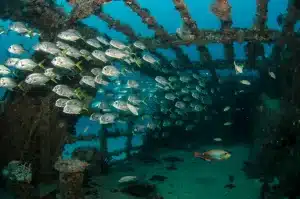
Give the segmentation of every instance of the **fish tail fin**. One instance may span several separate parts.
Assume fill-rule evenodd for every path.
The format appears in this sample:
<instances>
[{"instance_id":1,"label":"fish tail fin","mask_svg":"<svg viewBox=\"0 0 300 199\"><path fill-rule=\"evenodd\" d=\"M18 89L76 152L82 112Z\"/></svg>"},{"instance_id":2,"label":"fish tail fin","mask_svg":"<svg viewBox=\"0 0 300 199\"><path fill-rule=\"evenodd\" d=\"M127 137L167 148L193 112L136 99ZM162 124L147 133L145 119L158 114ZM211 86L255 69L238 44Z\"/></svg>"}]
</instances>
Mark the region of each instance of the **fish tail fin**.
<instances>
[{"instance_id":1,"label":"fish tail fin","mask_svg":"<svg viewBox=\"0 0 300 199\"><path fill-rule=\"evenodd\" d=\"M32 29L28 29L30 30L26 33L29 35L29 38L33 38L34 36L34 30Z\"/></svg>"},{"instance_id":2,"label":"fish tail fin","mask_svg":"<svg viewBox=\"0 0 300 199\"><path fill-rule=\"evenodd\" d=\"M139 60L135 60L135 63L140 69L141 67L142 62Z\"/></svg>"},{"instance_id":3,"label":"fish tail fin","mask_svg":"<svg viewBox=\"0 0 300 199\"><path fill-rule=\"evenodd\" d=\"M203 155L203 153L198 152L194 152L194 157L204 159L202 160L209 161L210 163L211 160L207 158Z\"/></svg>"},{"instance_id":4,"label":"fish tail fin","mask_svg":"<svg viewBox=\"0 0 300 199\"><path fill-rule=\"evenodd\" d=\"M51 82L52 81L57 84L58 82L53 78L51 78Z\"/></svg>"},{"instance_id":5,"label":"fish tail fin","mask_svg":"<svg viewBox=\"0 0 300 199\"><path fill-rule=\"evenodd\" d=\"M10 31L11 30L4 30L2 33L2 34L7 36ZM0 34L1 36L1 32Z\"/></svg>"},{"instance_id":6,"label":"fish tail fin","mask_svg":"<svg viewBox=\"0 0 300 199\"><path fill-rule=\"evenodd\" d=\"M12 75L16 77L18 77L17 70L13 70L15 71L12 71Z\"/></svg>"},{"instance_id":7,"label":"fish tail fin","mask_svg":"<svg viewBox=\"0 0 300 199\"><path fill-rule=\"evenodd\" d=\"M82 68L80 64L82 63L82 59L81 61L78 61L75 65L81 72L82 70Z\"/></svg>"},{"instance_id":8,"label":"fish tail fin","mask_svg":"<svg viewBox=\"0 0 300 199\"><path fill-rule=\"evenodd\" d=\"M125 67L122 67L121 71L120 72L121 75L125 76L126 75L126 71Z\"/></svg>"},{"instance_id":9,"label":"fish tail fin","mask_svg":"<svg viewBox=\"0 0 300 199\"><path fill-rule=\"evenodd\" d=\"M21 84L18 84L17 86L21 91L25 91L23 87L22 88Z\"/></svg>"},{"instance_id":10,"label":"fish tail fin","mask_svg":"<svg viewBox=\"0 0 300 199\"><path fill-rule=\"evenodd\" d=\"M63 50L60 52L61 55L66 56L67 50L67 48Z\"/></svg>"},{"instance_id":11,"label":"fish tail fin","mask_svg":"<svg viewBox=\"0 0 300 199\"><path fill-rule=\"evenodd\" d=\"M169 85L171 89L175 89L174 88L171 84L172 83L167 84Z\"/></svg>"},{"instance_id":12,"label":"fish tail fin","mask_svg":"<svg viewBox=\"0 0 300 199\"><path fill-rule=\"evenodd\" d=\"M46 67L42 64L46 61L45 59L41 61L38 65L40 67L44 69Z\"/></svg>"},{"instance_id":13,"label":"fish tail fin","mask_svg":"<svg viewBox=\"0 0 300 199\"><path fill-rule=\"evenodd\" d=\"M148 104L144 101L149 97L145 97L141 102L147 106Z\"/></svg>"},{"instance_id":14,"label":"fish tail fin","mask_svg":"<svg viewBox=\"0 0 300 199\"><path fill-rule=\"evenodd\" d=\"M89 112L87 105L86 107L85 105L82 109L82 111L87 113L88 112Z\"/></svg>"}]
</instances>

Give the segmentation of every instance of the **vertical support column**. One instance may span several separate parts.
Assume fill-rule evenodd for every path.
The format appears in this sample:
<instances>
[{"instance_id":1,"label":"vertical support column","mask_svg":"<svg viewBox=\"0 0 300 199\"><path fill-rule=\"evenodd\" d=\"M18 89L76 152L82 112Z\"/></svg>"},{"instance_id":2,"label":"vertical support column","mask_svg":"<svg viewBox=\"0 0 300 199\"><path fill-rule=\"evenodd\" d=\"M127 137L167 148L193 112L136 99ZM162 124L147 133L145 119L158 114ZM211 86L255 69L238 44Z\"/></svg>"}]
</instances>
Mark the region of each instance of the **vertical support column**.
<instances>
[{"instance_id":1,"label":"vertical support column","mask_svg":"<svg viewBox=\"0 0 300 199\"><path fill-rule=\"evenodd\" d=\"M143 23L144 23L149 27L147 28L151 29L155 31L155 38L160 40L162 43L166 43L170 44L170 46L175 52L177 57L182 60L183 63L191 64L190 60L188 58L180 48L172 45L171 42L172 44L173 39L163 27L162 25L158 24L154 17L150 15L150 14L149 10L145 9L142 9L138 3L137 4L136 0L125 0L126 5L134 12L139 16L142 18Z\"/></svg>"},{"instance_id":2,"label":"vertical support column","mask_svg":"<svg viewBox=\"0 0 300 199\"><path fill-rule=\"evenodd\" d=\"M276 41L274 46L272 50L271 59L272 61L273 59L274 63L280 63L281 53L283 50L284 46L286 43L288 39L288 37L292 36L294 33L294 27L296 23L300 11L295 8L294 6L294 2L290 0L289 3L287 10L287 16L286 16L283 24L282 31L280 38Z\"/></svg>"},{"instance_id":3,"label":"vertical support column","mask_svg":"<svg viewBox=\"0 0 300 199\"><path fill-rule=\"evenodd\" d=\"M131 134L127 135L127 139L125 152L127 156L127 158L128 160L131 156L132 145L133 133L129 133ZM133 132L133 124L130 123L128 126L129 132Z\"/></svg>"},{"instance_id":4,"label":"vertical support column","mask_svg":"<svg viewBox=\"0 0 300 199\"><path fill-rule=\"evenodd\" d=\"M105 154L107 154L108 149L107 148L107 142L108 134L106 128L105 129L103 125L102 125L98 132L99 140L100 148L99 152L100 150L100 153Z\"/></svg>"},{"instance_id":5,"label":"vertical support column","mask_svg":"<svg viewBox=\"0 0 300 199\"><path fill-rule=\"evenodd\" d=\"M184 1L185 0L173 0L173 2L175 5L176 10L179 12L183 22L189 29L194 36L195 34L195 40L200 34L197 25L196 21L194 21L190 15L187 7ZM200 58L204 65L209 64L212 60L212 59L207 47L203 45L199 45L198 44L197 49L200 53ZM218 83L218 78L214 66L211 64L209 68L210 71L212 75L212 80L216 83Z\"/></svg>"},{"instance_id":6,"label":"vertical support column","mask_svg":"<svg viewBox=\"0 0 300 199\"><path fill-rule=\"evenodd\" d=\"M229 42L225 44L224 43L224 48L225 58L228 62L229 64L233 65L234 59L234 49L233 42L229 41L231 42ZM221 21L221 29L226 35L226 31L230 29L232 25L232 21Z\"/></svg>"},{"instance_id":7,"label":"vertical support column","mask_svg":"<svg viewBox=\"0 0 300 199\"><path fill-rule=\"evenodd\" d=\"M267 16L268 8L268 4L269 0L257 0L256 3L256 20L254 25L254 29L259 31L262 34L265 30L267 28L266 26Z\"/></svg>"}]
</instances>

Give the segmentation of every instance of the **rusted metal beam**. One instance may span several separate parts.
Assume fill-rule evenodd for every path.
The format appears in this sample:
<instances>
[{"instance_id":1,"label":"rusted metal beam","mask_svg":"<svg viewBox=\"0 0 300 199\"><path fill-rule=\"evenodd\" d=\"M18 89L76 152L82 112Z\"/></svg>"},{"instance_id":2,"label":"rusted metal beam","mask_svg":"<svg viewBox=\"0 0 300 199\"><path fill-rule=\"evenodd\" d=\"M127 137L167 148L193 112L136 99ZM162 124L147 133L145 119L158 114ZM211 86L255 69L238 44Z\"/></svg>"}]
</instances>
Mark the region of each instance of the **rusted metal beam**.
<instances>
[{"instance_id":1,"label":"rusted metal beam","mask_svg":"<svg viewBox=\"0 0 300 199\"><path fill-rule=\"evenodd\" d=\"M202 62L192 62L192 65L185 67L185 70L189 69L192 70L209 70L209 65L214 65L215 67L215 69L224 69L233 70L232 65L228 60L218 59L217 60L213 60L212 59L211 64L208 65ZM247 61L247 59L236 59L235 61L244 65L245 67L245 69L251 69L255 70ZM265 61L261 60L257 60L257 66L263 66L265 65Z\"/></svg>"},{"instance_id":2,"label":"rusted metal beam","mask_svg":"<svg viewBox=\"0 0 300 199\"><path fill-rule=\"evenodd\" d=\"M155 39L160 43L168 46L168 48L172 48L176 54L176 55L180 61L185 63L190 64L190 61L188 57L184 54L183 50L176 46L178 45L172 45L172 41L177 39L175 36L175 38L170 36L168 32L163 28L163 26L158 24L154 17L150 14L149 10L141 8L139 4L134 0L125 0L125 4L134 12L139 16L140 16L143 22L147 25L149 29L151 29L155 31Z\"/></svg>"},{"instance_id":3,"label":"rusted metal beam","mask_svg":"<svg viewBox=\"0 0 300 199\"><path fill-rule=\"evenodd\" d=\"M189 28L193 35L195 35L196 37L200 34L199 33L197 26L196 21L194 21L190 15L187 7L184 1L185 0L173 0L173 2L175 5L176 10L180 13L183 23Z\"/></svg>"},{"instance_id":4,"label":"rusted metal beam","mask_svg":"<svg viewBox=\"0 0 300 199\"><path fill-rule=\"evenodd\" d=\"M140 38L140 40L144 42L147 46L149 48L170 48L170 45L174 46L187 45L195 44L196 45L204 45L212 43L225 43L239 41L239 33L243 31L243 41L248 42L252 41L267 42L273 42L279 38L281 33L280 31L274 30L266 30L264 34L260 35L258 31L241 28L234 28L227 31L226 30L226 35L223 31L219 30L201 30L199 31L199 35L197 39L188 41L182 40L177 38L176 34L170 34L170 38L171 37L175 40L167 44L163 43L151 38Z\"/></svg>"},{"instance_id":5,"label":"rusted metal beam","mask_svg":"<svg viewBox=\"0 0 300 199\"><path fill-rule=\"evenodd\" d=\"M268 9L268 4L269 0L257 0L256 3L256 20L254 25L254 29L258 30L262 33L266 28L267 15Z\"/></svg>"},{"instance_id":6,"label":"rusted metal beam","mask_svg":"<svg viewBox=\"0 0 300 199\"><path fill-rule=\"evenodd\" d=\"M143 22L144 23L149 27L147 28L154 30L155 32L155 36L156 38L161 40L167 42L171 41L168 32L160 25L157 22L153 16L151 16L149 10L141 8L139 4L134 0L125 0L125 4L134 12L139 16L140 16Z\"/></svg>"},{"instance_id":7,"label":"rusted metal beam","mask_svg":"<svg viewBox=\"0 0 300 199\"><path fill-rule=\"evenodd\" d=\"M175 5L176 10L180 13L182 20L186 27L190 30L193 35L195 35L195 38L198 38L200 35L196 22L197 21L194 21L190 15L187 7L184 1L185 0L173 0L173 2ZM197 47L198 52L199 50L200 55L200 59L203 64L207 65L211 63L212 59L212 58L207 47L206 46L202 44L198 44ZM214 66L211 64L209 68L213 78L213 81L218 82L218 78Z\"/></svg>"},{"instance_id":8,"label":"rusted metal beam","mask_svg":"<svg viewBox=\"0 0 300 199\"><path fill-rule=\"evenodd\" d=\"M298 9L294 6L294 2L290 0L288 6L287 11L287 15L284 19L283 28L282 26L282 31L278 37L277 36L276 41L274 47L273 47L271 56L272 60L276 63L280 63L281 53L283 51L284 47L285 44L292 40L293 42L293 37L297 36L298 38L299 34L297 35L294 31L294 27L300 14L300 10Z\"/></svg>"},{"instance_id":9,"label":"rusted metal beam","mask_svg":"<svg viewBox=\"0 0 300 199\"><path fill-rule=\"evenodd\" d=\"M234 60L234 50L233 43L234 42L230 41L229 42L224 44L224 47L225 59L227 59L229 63L233 64ZM232 25L232 21L221 21L221 29L226 35L226 31L230 29Z\"/></svg>"},{"instance_id":10,"label":"rusted metal beam","mask_svg":"<svg viewBox=\"0 0 300 199\"><path fill-rule=\"evenodd\" d=\"M128 25L120 24L122 23L118 20L113 19L112 17L107 14L104 13L99 11L100 12L95 13L96 17L97 16L108 24L109 27L115 29L115 30L120 32L126 35L129 39L134 41L138 40L138 38L135 34L132 28Z\"/></svg>"},{"instance_id":11,"label":"rusted metal beam","mask_svg":"<svg viewBox=\"0 0 300 199\"><path fill-rule=\"evenodd\" d=\"M175 53L177 58L181 64L187 65L191 64L191 62L189 58L183 51L180 47L176 46L175 46L173 47L172 48L172 49Z\"/></svg>"},{"instance_id":12,"label":"rusted metal beam","mask_svg":"<svg viewBox=\"0 0 300 199\"><path fill-rule=\"evenodd\" d=\"M256 3L256 16L255 21L253 25L253 29L257 31L258 31L258 35L264 35L266 30L267 30L266 23L267 19L268 5L269 0L257 0ZM248 59L249 66L250 65L255 68L256 60L260 53L259 49L261 48L261 42L259 41L254 41L249 41L247 45L247 50L246 54Z\"/></svg>"}]
</instances>

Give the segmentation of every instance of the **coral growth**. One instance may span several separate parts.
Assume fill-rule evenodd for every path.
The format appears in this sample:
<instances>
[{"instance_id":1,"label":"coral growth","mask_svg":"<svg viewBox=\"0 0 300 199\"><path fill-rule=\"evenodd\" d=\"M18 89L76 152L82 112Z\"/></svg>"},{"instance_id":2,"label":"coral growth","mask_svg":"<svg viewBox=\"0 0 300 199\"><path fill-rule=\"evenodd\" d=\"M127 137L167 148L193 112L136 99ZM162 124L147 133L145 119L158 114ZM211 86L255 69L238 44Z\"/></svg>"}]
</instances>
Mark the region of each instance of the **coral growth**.
<instances>
[{"instance_id":1,"label":"coral growth","mask_svg":"<svg viewBox=\"0 0 300 199\"><path fill-rule=\"evenodd\" d=\"M2 132L0 142L1 148L0 152L10 151L9 157L7 153L1 153L1 164L3 165L12 160L17 159L26 162L31 163L32 169L32 177L33 183L42 180L46 180L45 175L50 176L54 174L52 166L60 153L60 149L65 142L69 133L68 124L73 125L73 123L69 122L58 115L58 111L54 106L53 100L54 95L52 93L49 95L43 96L42 92L34 91L30 92L25 95L19 95L13 96L17 99L8 104L2 118L0 120L1 126L7 130Z\"/></svg>"},{"instance_id":2,"label":"coral growth","mask_svg":"<svg viewBox=\"0 0 300 199\"><path fill-rule=\"evenodd\" d=\"M70 159L64 160L60 159L54 164L54 168L58 171L62 173L70 173L83 172L86 168L88 165L88 163L75 159Z\"/></svg>"},{"instance_id":3,"label":"coral growth","mask_svg":"<svg viewBox=\"0 0 300 199\"><path fill-rule=\"evenodd\" d=\"M227 0L216 0L216 2L211 5L211 11L219 18L223 21L231 21L231 7L228 2Z\"/></svg>"},{"instance_id":4,"label":"coral growth","mask_svg":"<svg viewBox=\"0 0 300 199\"><path fill-rule=\"evenodd\" d=\"M73 159L65 160L60 159L55 163L54 168L60 172L59 177L59 181L60 193L61 199L84 199L82 187L84 175L84 171L88 165L87 163L82 161Z\"/></svg>"},{"instance_id":5,"label":"coral growth","mask_svg":"<svg viewBox=\"0 0 300 199\"><path fill-rule=\"evenodd\" d=\"M9 162L6 168L4 168L2 172L4 176L11 180L21 182L25 182L30 183L32 180L32 176L31 165L29 164L24 163L24 164L20 161L19 161L14 160Z\"/></svg>"}]
</instances>

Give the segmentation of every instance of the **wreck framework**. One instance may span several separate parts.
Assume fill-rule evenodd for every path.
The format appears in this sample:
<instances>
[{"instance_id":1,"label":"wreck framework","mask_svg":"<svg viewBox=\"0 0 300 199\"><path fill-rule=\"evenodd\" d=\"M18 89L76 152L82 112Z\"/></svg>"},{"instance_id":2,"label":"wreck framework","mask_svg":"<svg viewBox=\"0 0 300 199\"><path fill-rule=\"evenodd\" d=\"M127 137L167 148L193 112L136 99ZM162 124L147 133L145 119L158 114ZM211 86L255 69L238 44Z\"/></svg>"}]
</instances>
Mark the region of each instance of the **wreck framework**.
<instances>
[{"instance_id":1,"label":"wreck framework","mask_svg":"<svg viewBox=\"0 0 300 199\"><path fill-rule=\"evenodd\" d=\"M215 82L218 82L218 77L216 73L216 69L234 68L233 63L235 59L233 44L235 42L248 42L247 47L247 60L236 60L240 62L245 62L245 66L249 68L261 69L261 65L277 63L286 45L292 49L296 49L300 42L296 39L299 35L294 32L294 26L300 15L298 10L294 7L291 0L288 7L288 13L284 24L282 32L275 30L271 30L266 27L268 0L257 0L255 26L251 29L231 28L232 21L224 21L220 20L221 26L221 30L202 30L197 28L197 25L190 15L184 0L173 0L174 6L179 13L182 19L195 37L193 40L182 40L175 34L169 34L155 19L148 10L143 8L134 0L124 0L126 6L136 13L148 27L150 29L154 30L155 34L155 38L145 38L137 36L131 27L101 11L96 9L94 13L99 18L107 23L109 27L124 34L132 41L139 40L143 42L147 47L149 51L161 59L163 63L168 63L167 59L161 54L156 51L157 48L169 48L174 51L181 66L178 70L189 70L209 69ZM30 21L31 17L30 13L46 13L42 11L36 11L35 0L29 8L27 15L15 15L12 19L24 20L28 22L32 22L34 26L50 34L49 27L43 25L40 21L48 19L50 24L56 24L56 26L50 26L53 33L50 37L55 35L55 30L59 31L63 28L67 28L58 19L65 21L66 16L54 7L56 5L45 5L39 1L43 9L47 9L47 11L53 18L42 17L35 21ZM124 152L130 157L131 151L135 149L132 145L132 133L124 134L115 133L117 134L101 134L101 138L94 138L100 140L101 151L107 153L107 139L110 137L116 137L123 136L127 137L127 145L125 149L120 151L114 151L109 155L116 155ZM211 43L216 43L224 45L225 60L212 60L212 57L206 45ZM196 45L200 55L201 62L192 62L179 46L184 45L190 45L192 44ZM270 59L258 60L256 58L262 54L257 49L263 48L261 43L275 43ZM46 114L45 120L49 120L50 105L47 100L43 105L47 107L40 114ZM45 131L44 136L49 138L50 132L45 128L39 131ZM41 144L49 149L50 147L45 138ZM49 150L44 149L42 154L47 154L49 158ZM145 70L141 67L141 71L148 75L149 70ZM48 127L54 125L49 122L44 127ZM172 70L177 70L167 64ZM91 137L86 137L85 139L91 139ZM44 170L49 170L49 168L44 168ZM56 21L59 23L51 23ZM95 33L91 30L91 34Z\"/></svg>"},{"instance_id":2,"label":"wreck framework","mask_svg":"<svg viewBox=\"0 0 300 199\"><path fill-rule=\"evenodd\" d=\"M126 35L129 39L133 41L137 40L141 41L146 45L150 52L161 58L166 60L163 55L156 51L157 48L171 49L175 52L177 60L182 67L178 70L192 70L207 69L211 72L214 83L218 83L218 77L215 69L234 69L234 63L235 57L233 44L236 42L240 43L247 42L246 50L247 60L236 60L239 62L243 62L246 67L258 70L261 70L263 65L270 64L279 63L280 56L287 44L290 49L295 49L300 40L294 39L299 37L299 33L294 33L294 27L297 21L300 17L300 10L294 7L293 1L289 1L286 19L283 24L282 31L269 29L266 27L269 0L256 0L256 15L255 22L252 29L232 28L232 21L222 21L220 18L221 30L204 30L198 29L196 21L192 19L184 0L172 0L174 7L179 13L184 23L195 37L190 40L182 40L175 34L169 34L156 20L147 9L141 7L136 0L124 0L125 4L142 19L142 21L147 27L155 32L155 38L142 38L137 36L129 25L124 24L103 12L95 12L95 15L107 23L109 27ZM224 46L224 54L225 60L213 60L206 45L212 43L217 43ZM186 45L192 45L196 45L200 58L201 62L192 62L179 46ZM125 150L117 151L110 154L114 155L126 152L127 156L130 156L130 149L134 148L131 143L132 137L132 132L122 136L127 136L127 146ZM265 58L263 53L258 50L264 50L263 43L274 43L270 58ZM115 135L107 135L102 137L102 151L106 151L106 140L110 137L121 136L119 133ZM258 56L263 56L263 60L258 60Z\"/></svg>"},{"instance_id":3,"label":"wreck framework","mask_svg":"<svg viewBox=\"0 0 300 199\"><path fill-rule=\"evenodd\" d=\"M189 69L193 70L204 69L208 69L217 83L216 69L224 69L233 68L233 62L235 58L233 43L236 42L240 43L247 42L246 52L247 60L237 60L245 63L248 68L256 68L266 62L266 60L263 61L257 60L258 56L263 56L263 53L257 49L264 50L263 43L276 43L272 51L271 58L267 60L271 62L273 58L279 58L286 42L290 45L297 45L298 41L294 39L300 35L295 33L293 29L297 19L300 17L299 10L293 6L293 2L289 0L288 12L285 23L283 25L283 31L268 29L266 25L268 8L268 0L260 0L256 1L256 18L254 23L252 29L236 28L231 27L233 21L222 21L220 18L221 30L204 30L198 29L196 21L192 19L184 0L173 0L174 7L179 13L184 23L195 37L190 40L182 40L175 34L169 34L157 21L150 13L147 9L141 7L136 0L124 0L125 5L127 6L141 18L143 22L147 27L155 32L155 38L142 38L137 36L129 25L124 24L105 13L96 11L94 14L107 23L109 27L126 35L129 39L134 41L138 39L144 43L150 51L161 58L165 57L156 51L157 48L171 49L176 55L182 70ZM224 46L224 60L212 60L212 57L206 45L213 43L217 43ZM197 47L200 57L201 62L192 62L179 46L197 45Z\"/></svg>"}]
</instances>

